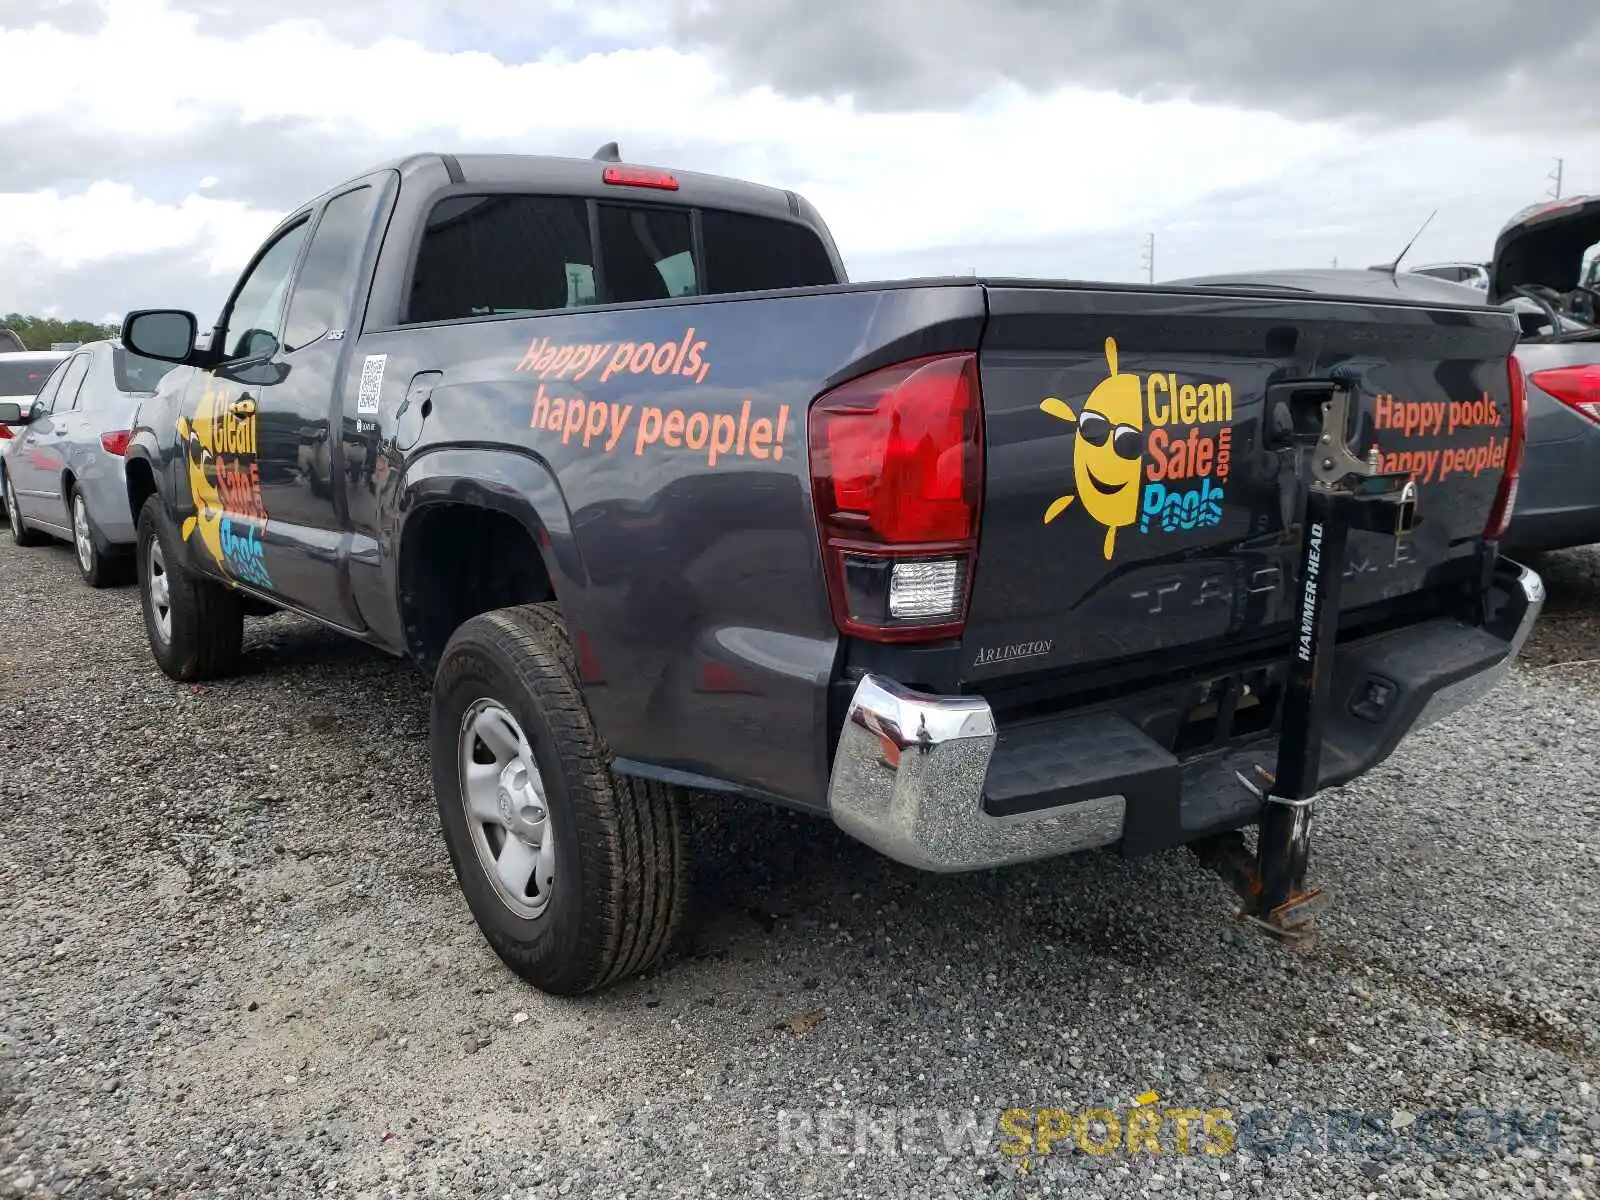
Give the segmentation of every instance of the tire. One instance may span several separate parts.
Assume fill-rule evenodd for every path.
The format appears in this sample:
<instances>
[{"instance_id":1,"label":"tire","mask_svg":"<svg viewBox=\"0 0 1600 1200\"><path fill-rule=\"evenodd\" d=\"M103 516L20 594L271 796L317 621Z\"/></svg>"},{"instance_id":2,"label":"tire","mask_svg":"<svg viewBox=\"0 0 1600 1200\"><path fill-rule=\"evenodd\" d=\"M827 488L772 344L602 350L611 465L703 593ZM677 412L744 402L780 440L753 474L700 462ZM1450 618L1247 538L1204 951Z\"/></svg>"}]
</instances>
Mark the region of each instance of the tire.
<instances>
[{"instance_id":1,"label":"tire","mask_svg":"<svg viewBox=\"0 0 1600 1200\"><path fill-rule=\"evenodd\" d=\"M9 472L6 472L4 478L4 495L8 526L13 542L20 547L38 546L47 540L45 536L24 525Z\"/></svg>"},{"instance_id":2,"label":"tire","mask_svg":"<svg viewBox=\"0 0 1600 1200\"><path fill-rule=\"evenodd\" d=\"M108 555L101 548L100 537L81 491L75 486L69 490L67 500L73 534L72 542L79 571L86 584L93 588L102 588L125 582L128 574L126 559Z\"/></svg>"},{"instance_id":3,"label":"tire","mask_svg":"<svg viewBox=\"0 0 1600 1200\"><path fill-rule=\"evenodd\" d=\"M484 938L510 969L541 992L569 996L601 989L644 970L662 958L677 933L685 903L686 874L681 797L666 785L613 775L608 750L596 731L582 695L565 627L554 605L538 604L494 611L468 620L449 640L434 678L430 722L430 743L434 788L444 840L467 904ZM530 846L530 825L514 850L533 864L536 895L523 888L514 902L486 861L512 844L504 821L537 811L542 804L541 845L553 835L553 881L544 873L549 862ZM499 767L486 766L492 821L468 819L467 801L485 786L464 784L463 761L508 734L520 736L521 750ZM531 757L535 791L521 790L519 772ZM473 737L481 711L481 721L500 732L494 740Z\"/></svg>"},{"instance_id":4,"label":"tire","mask_svg":"<svg viewBox=\"0 0 1600 1200\"><path fill-rule=\"evenodd\" d=\"M163 673L173 679L185 682L221 677L233 673L242 651L243 613L238 597L220 583L194 575L184 564L181 543L158 495L151 495L141 509L137 525L136 558L142 612L152 654ZM159 588L154 576L165 577L165 617L153 593Z\"/></svg>"}]
</instances>

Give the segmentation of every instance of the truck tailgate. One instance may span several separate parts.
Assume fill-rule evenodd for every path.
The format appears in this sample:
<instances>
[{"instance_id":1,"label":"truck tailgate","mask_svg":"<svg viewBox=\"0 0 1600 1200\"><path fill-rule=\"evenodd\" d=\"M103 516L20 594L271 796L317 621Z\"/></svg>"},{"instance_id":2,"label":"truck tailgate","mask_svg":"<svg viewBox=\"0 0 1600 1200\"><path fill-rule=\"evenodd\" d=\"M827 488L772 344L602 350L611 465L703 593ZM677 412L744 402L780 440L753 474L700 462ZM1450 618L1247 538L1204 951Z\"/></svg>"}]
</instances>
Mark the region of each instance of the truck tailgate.
<instances>
[{"instance_id":1,"label":"truck tailgate","mask_svg":"<svg viewBox=\"0 0 1600 1200\"><path fill-rule=\"evenodd\" d=\"M1303 468L1276 418L1296 384L1348 380L1357 414L1350 442L1361 453L1376 444L1388 469L1414 470L1419 489L1416 529L1400 546L1382 534L1353 532L1345 565L1345 613L1469 577L1504 470L1510 431L1511 386L1506 365L1517 334L1508 315L1472 308L1223 290L1159 292L1019 284L992 285L980 357L986 467L979 550L964 641L964 677L971 685L1156 653L1178 657L1244 637L1290 635Z\"/></svg>"}]
</instances>

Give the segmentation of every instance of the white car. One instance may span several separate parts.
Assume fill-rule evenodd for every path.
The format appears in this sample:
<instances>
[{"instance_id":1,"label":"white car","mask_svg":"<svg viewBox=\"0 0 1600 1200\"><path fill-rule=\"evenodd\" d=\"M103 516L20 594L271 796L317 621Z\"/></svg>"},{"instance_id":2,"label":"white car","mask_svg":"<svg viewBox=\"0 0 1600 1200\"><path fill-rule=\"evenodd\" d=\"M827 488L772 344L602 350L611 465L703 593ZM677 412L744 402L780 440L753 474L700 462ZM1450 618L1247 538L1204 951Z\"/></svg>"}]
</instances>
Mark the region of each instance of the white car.
<instances>
[{"instance_id":1,"label":"white car","mask_svg":"<svg viewBox=\"0 0 1600 1200\"><path fill-rule=\"evenodd\" d=\"M20 352L0 353L0 402L15 402L26 408L30 405L52 373L70 356L70 352L52 351L24 351ZM0 425L0 512L4 512L4 483L5 461L15 439L13 430Z\"/></svg>"}]
</instances>

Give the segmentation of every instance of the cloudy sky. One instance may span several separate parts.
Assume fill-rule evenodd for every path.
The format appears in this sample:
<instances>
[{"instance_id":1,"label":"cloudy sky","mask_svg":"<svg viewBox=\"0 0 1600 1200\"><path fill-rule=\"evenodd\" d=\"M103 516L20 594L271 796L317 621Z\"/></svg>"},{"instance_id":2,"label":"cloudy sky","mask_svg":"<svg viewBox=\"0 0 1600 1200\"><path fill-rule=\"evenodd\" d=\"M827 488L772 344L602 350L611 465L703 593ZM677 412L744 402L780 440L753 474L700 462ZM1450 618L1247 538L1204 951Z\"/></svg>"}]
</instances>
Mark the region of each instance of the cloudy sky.
<instances>
[{"instance_id":1,"label":"cloudy sky","mask_svg":"<svg viewBox=\"0 0 1600 1200\"><path fill-rule=\"evenodd\" d=\"M104 320L136 306L183 305L212 318L232 278L279 214L363 167L409 150L496 150L585 155L614 138L630 161L725 173L796 189L820 206L856 279L975 271L1118 280L1142 279L1144 234L1155 232L1157 279L1258 267L1364 265L1391 258L1435 207L1439 212L1410 261L1486 256L1505 217L1548 193L1557 155L1565 159L1564 194L1600 190L1600 5L1584 0L1338 0L343 0L0 0L0 309Z\"/></svg>"}]
</instances>

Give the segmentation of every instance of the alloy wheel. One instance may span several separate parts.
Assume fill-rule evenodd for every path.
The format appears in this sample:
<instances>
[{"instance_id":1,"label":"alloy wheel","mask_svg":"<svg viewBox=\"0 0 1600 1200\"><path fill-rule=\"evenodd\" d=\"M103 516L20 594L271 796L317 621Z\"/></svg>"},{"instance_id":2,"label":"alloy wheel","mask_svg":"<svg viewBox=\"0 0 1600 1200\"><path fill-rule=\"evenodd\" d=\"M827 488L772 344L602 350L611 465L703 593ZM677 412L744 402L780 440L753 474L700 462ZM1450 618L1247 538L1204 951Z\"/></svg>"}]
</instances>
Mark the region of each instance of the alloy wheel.
<instances>
[{"instance_id":1,"label":"alloy wheel","mask_svg":"<svg viewBox=\"0 0 1600 1200\"><path fill-rule=\"evenodd\" d=\"M539 916L549 904L555 878L555 840L543 781L528 739L516 719L502 703L482 698L468 707L461 725L458 746L461 794L471 838L479 863L500 900L517 916L530 919Z\"/></svg>"},{"instance_id":2,"label":"alloy wheel","mask_svg":"<svg viewBox=\"0 0 1600 1200\"><path fill-rule=\"evenodd\" d=\"M166 569L160 539L151 536L148 549L147 583L152 617L159 640L164 645L170 642L172 634L170 579Z\"/></svg>"},{"instance_id":3,"label":"alloy wheel","mask_svg":"<svg viewBox=\"0 0 1600 1200\"><path fill-rule=\"evenodd\" d=\"M94 547L89 525L86 503L81 492L74 491L72 509L74 541L79 562L83 570L87 572L93 570Z\"/></svg>"}]
</instances>

